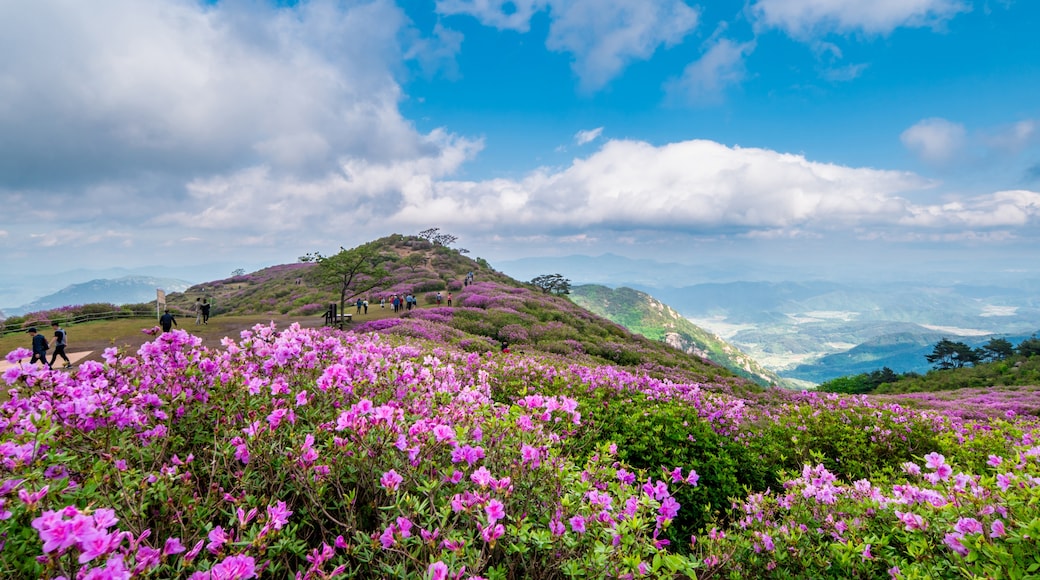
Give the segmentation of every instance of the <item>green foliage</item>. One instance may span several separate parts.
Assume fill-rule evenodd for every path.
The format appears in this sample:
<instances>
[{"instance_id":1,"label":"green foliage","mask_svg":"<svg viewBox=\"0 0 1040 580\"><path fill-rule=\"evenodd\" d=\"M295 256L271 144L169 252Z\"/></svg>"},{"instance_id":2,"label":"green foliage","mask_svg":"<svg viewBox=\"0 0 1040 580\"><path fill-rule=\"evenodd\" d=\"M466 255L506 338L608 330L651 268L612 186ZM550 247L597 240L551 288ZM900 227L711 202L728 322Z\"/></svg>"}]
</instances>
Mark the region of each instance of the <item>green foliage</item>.
<instances>
[{"instance_id":1,"label":"green foliage","mask_svg":"<svg viewBox=\"0 0 1040 580\"><path fill-rule=\"evenodd\" d=\"M1006 339L994 337L979 349L980 359L984 361L998 361L1006 359L1014 354L1015 349L1011 342Z\"/></svg>"},{"instance_id":2,"label":"green foliage","mask_svg":"<svg viewBox=\"0 0 1040 580\"><path fill-rule=\"evenodd\" d=\"M942 338L935 346L932 353L925 357L927 361L934 364L936 369L941 370L956 368L960 368L978 363L980 359L980 354L963 342L957 342Z\"/></svg>"},{"instance_id":3,"label":"green foliage","mask_svg":"<svg viewBox=\"0 0 1040 580\"><path fill-rule=\"evenodd\" d=\"M1025 357L1032 357L1040 355L1040 339L1034 334L1028 339L1021 342L1016 349L1018 354Z\"/></svg>"},{"instance_id":4,"label":"green foliage","mask_svg":"<svg viewBox=\"0 0 1040 580\"><path fill-rule=\"evenodd\" d=\"M531 284L541 289L543 293L559 295L565 295L570 293L571 287L571 281L560 274L555 274L545 274L537 276L531 280Z\"/></svg>"},{"instance_id":5,"label":"green foliage","mask_svg":"<svg viewBox=\"0 0 1040 580\"><path fill-rule=\"evenodd\" d=\"M863 394L872 392L882 385L888 383L892 383L907 375L898 374L888 367L883 367L882 369L849 377L840 377L819 385L816 390L822 392L829 392L847 394Z\"/></svg>"},{"instance_id":6,"label":"green foliage","mask_svg":"<svg viewBox=\"0 0 1040 580\"><path fill-rule=\"evenodd\" d=\"M337 289L339 296L339 312L346 312L345 306L347 300L361 295L383 284L390 276L382 266L381 251L379 245L369 243L348 250L341 248L340 252L332 256L318 256L316 268L312 271L312 277L319 285L330 286Z\"/></svg>"}]
</instances>

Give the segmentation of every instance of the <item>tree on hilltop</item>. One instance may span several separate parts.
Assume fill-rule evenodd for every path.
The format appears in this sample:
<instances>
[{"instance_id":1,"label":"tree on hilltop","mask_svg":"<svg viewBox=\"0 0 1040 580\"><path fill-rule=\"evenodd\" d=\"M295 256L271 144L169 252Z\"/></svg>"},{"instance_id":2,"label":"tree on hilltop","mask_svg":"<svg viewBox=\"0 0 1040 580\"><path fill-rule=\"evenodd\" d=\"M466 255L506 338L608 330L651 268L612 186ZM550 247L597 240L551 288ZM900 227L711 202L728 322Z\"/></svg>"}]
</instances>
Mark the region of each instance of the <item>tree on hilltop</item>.
<instances>
[{"instance_id":1,"label":"tree on hilltop","mask_svg":"<svg viewBox=\"0 0 1040 580\"><path fill-rule=\"evenodd\" d=\"M550 293L558 295L562 295L569 294L571 289L571 284L570 280L557 273L558 274L543 274L532 279L530 283L540 288L546 294Z\"/></svg>"},{"instance_id":2,"label":"tree on hilltop","mask_svg":"<svg viewBox=\"0 0 1040 580\"><path fill-rule=\"evenodd\" d=\"M973 365L978 363L980 359L979 353L963 342L956 342L943 338L935 346L932 353L925 357L928 362L934 364L937 370L945 370L955 368L961 368L967 365Z\"/></svg>"},{"instance_id":3,"label":"tree on hilltop","mask_svg":"<svg viewBox=\"0 0 1040 580\"><path fill-rule=\"evenodd\" d=\"M447 247L454 243L458 240L458 237L447 233L440 233L440 228L434 227L419 232L418 237L436 245Z\"/></svg>"},{"instance_id":4,"label":"tree on hilltop","mask_svg":"<svg viewBox=\"0 0 1040 580\"><path fill-rule=\"evenodd\" d=\"M339 313L344 313L347 300L359 296L384 283L389 277L389 273L382 267L383 257L378 247L371 242L348 250L341 247L341 252L331 256L325 256L319 253L308 254L316 264L312 276L318 285L338 288L340 294Z\"/></svg>"},{"instance_id":5,"label":"tree on hilltop","mask_svg":"<svg viewBox=\"0 0 1040 580\"><path fill-rule=\"evenodd\" d=\"M979 349L980 360L997 361L1006 359L1013 355L1015 351L1014 347L1011 342L1003 338L991 338L990 341Z\"/></svg>"}]
</instances>

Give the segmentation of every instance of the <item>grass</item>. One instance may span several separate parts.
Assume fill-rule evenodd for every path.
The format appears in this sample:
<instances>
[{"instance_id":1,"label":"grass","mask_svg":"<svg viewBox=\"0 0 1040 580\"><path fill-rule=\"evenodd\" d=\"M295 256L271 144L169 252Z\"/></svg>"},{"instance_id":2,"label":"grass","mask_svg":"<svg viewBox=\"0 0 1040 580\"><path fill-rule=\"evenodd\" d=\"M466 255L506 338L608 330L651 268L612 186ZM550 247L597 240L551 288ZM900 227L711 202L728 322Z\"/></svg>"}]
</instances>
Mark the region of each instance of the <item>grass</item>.
<instances>
[{"instance_id":1,"label":"grass","mask_svg":"<svg viewBox=\"0 0 1040 580\"><path fill-rule=\"evenodd\" d=\"M69 345L66 349L68 353L90 351L90 355L82 359L100 361L103 349L115 346L124 351L135 351L144 343L154 339L141 330L157 326L157 321L149 318L135 318L105 321L96 321L64 326L68 334ZM257 324L267 324L274 321L280 329L298 321L303 327L316 327L323 323L322 316L304 316L252 314L248 315L224 315L211 317L208 325L196 325L192 316L178 316L178 329L184 330L203 339L203 345L211 348L219 346L219 341L226 336L238 339L240 332ZM31 349L31 340L28 334L22 333L0 337L0 358L19 347ZM378 305L369 305L368 314L354 315L355 323L394 316L391 308L380 309ZM53 332L49 325L38 330L53 342ZM48 353L48 358L53 352L53 347ZM347 309L352 314L354 309Z\"/></svg>"}]
</instances>

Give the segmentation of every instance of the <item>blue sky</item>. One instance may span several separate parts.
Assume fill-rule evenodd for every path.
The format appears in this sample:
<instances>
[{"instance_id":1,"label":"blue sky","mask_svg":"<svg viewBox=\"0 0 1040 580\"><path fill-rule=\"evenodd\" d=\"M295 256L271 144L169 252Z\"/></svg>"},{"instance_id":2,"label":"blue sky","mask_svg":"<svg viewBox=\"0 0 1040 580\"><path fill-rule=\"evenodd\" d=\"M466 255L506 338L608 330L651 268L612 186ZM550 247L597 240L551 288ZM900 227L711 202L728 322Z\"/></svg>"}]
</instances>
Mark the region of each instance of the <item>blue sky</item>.
<instances>
[{"instance_id":1,"label":"blue sky","mask_svg":"<svg viewBox=\"0 0 1040 580\"><path fill-rule=\"evenodd\" d=\"M793 277L862 273L893 279L938 270L968 279L1012 273L1035 278L1040 212L1040 54L1033 36L1040 21L1040 4L1023 0L797 0L374 0L297 2L160 0L109 0L91 4L41 1L0 3L0 100L0 288L11 288L38 274L81 268L200 265L200 276L224 276L201 265L254 267L291 261L308 251L332 251L385 235L438 227L459 236L459 245L495 263L521 257L611 253L696 265L719 260L766 264Z\"/></svg>"}]
</instances>

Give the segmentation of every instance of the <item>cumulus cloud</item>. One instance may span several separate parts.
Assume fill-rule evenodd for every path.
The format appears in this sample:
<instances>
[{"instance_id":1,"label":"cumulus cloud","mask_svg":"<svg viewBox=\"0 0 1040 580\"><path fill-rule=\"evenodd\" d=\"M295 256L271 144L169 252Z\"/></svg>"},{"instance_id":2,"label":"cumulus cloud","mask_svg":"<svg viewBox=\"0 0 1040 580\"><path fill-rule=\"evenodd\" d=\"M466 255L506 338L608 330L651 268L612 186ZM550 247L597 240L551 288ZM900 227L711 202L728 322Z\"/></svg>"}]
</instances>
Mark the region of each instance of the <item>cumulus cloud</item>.
<instances>
[{"instance_id":1,"label":"cumulus cloud","mask_svg":"<svg viewBox=\"0 0 1040 580\"><path fill-rule=\"evenodd\" d=\"M641 0L438 0L437 9L440 14L466 14L475 17L484 25L527 32L532 15L542 10L549 10L550 28L546 44L549 49L573 55L573 67L583 90L596 90L602 88L632 61L648 59L659 47L676 45L698 25L699 12L681 0L661 0L650 2Z\"/></svg>"},{"instance_id":2,"label":"cumulus cloud","mask_svg":"<svg viewBox=\"0 0 1040 580\"><path fill-rule=\"evenodd\" d=\"M904 131L900 136L902 143L922 160L926 162L938 165L944 165L952 162L959 158L964 152L967 144L967 134L963 125L939 118L929 118L919 122Z\"/></svg>"},{"instance_id":3,"label":"cumulus cloud","mask_svg":"<svg viewBox=\"0 0 1040 580\"><path fill-rule=\"evenodd\" d=\"M1030 118L1001 126L976 128L969 131L962 124L939 118L929 118L919 122L904 131L900 136L904 145L922 160L938 168L955 168L963 166L990 167L1021 167L1022 159L1035 151L1040 142L1040 123Z\"/></svg>"},{"instance_id":4,"label":"cumulus cloud","mask_svg":"<svg viewBox=\"0 0 1040 580\"><path fill-rule=\"evenodd\" d=\"M229 167L267 165L283 171L321 173L335 167L343 154L387 160L424 154L421 135L397 111L400 90L389 71L404 58L396 35L408 21L391 0L375 0L344 5L320 0L282 9L254 3L222 3L209 7L185 0L115 0L97 5L45 1L3 4L0 8L0 52L33 56L0 60L0 182L21 187L48 187L79 180L110 179L114 176L224 172Z\"/></svg>"},{"instance_id":5,"label":"cumulus cloud","mask_svg":"<svg viewBox=\"0 0 1040 580\"><path fill-rule=\"evenodd\" d=\"M482 147L482 143L435 130L426 139L437 155L385 162L374 161L362 158L343 158L340 171L309 179L276 173L266 167L251 167L232 174L198 179L188 184L187 189L193 202L190 207L156 216L152 221L157 225L171 225L229 232L260 231L271 237L291 236L300 231L321 232L333 237L347 224L384 223L403 204L416 197L416 191L425 191L438 179L457 171L461 164L473 158Z\"/></svg>"},{"instance_id":6,"label":"cumulus cloud","mask_svg":"<svg viewBox=\"0 0 1040 580\"><path fill-rule=\"evenodd\" d=\"M971 10L970 4L962 0L877 0L873 2L864 2L860 0L755 0L748 9L757 27L780 28L794 38L807 39L830 32L845 33L859 32L884 35L899 27L937 26L959 14Z\"/></svg>"},{"instance_id":7,"label":"cumulus cloud","mask_svg":"<svg viewBox=\"0 0 1040 580\"><path fill-rule=\"evenodd\" d=\"M657 147L644 142L612 140L598 151L560 171L538 170L519 180L498 179L480 182L436 181L407 200L395 219L435 219L438 223L502 225L580 229L589 227L640 228L728 228L763 229L816 227L826 229L873 221L891 222L905 215L908 202L898 196L898 192L923 188L929 183L913 174L846 167L809 161L802 156L752 148L729 147L710 141L694 140Z\"/></svg>"},{"instance_id":8,"label":"cumulus cloud","mask_svg":"<svg viewBox=\"0 0 1040 580\"><path fill-rule=\"evenodd\" d=\"M580 146L587 144L599 138L603 131L604 127L600 127L590 130L582 130L577 132L574 137L575 143Z\"/></svg>"},{"instance_id":9,"label":"cumulus cloud","mask_svg":"<svg viewBox=\"0 0 1040 580\"><path fill-rule=\"evenodd\" d=\"M811 161L802 156L755 148L729 147L712 141L696 140L656 146L640 141L615 140L607 142L599 151L560 170L541 169L517 180L498 179L483 181L417 180L402 199L399 209L386 221L407 228L435 222L454 229L523 237L551 231L558 238L596 231L662 231L730 235L756 239L820 239L854 233L862 237L900 236L919 229L921 236L959 236L963 239L1003 239L1040 222L1040 193L1026 190L1003 191L959 200L924 203L912 201L936 184L911 173L852 167Z\"/></svg>"},{"instance_id":10,"label":"cumulus cloud","mask_svg":"<svg viewBox=\"0 0 1040 580\"><path fill-rule=\"evenodd\" d=\"M722 100L726 89L743 81L746 76L745 57L753 51L755 46L754 42L740 43L721 37L711 45L699 59L687 65L681 76L666 85L666 90L670 95L692 103L705 104L717 103Z\"/></svg>"}]
</instances>

